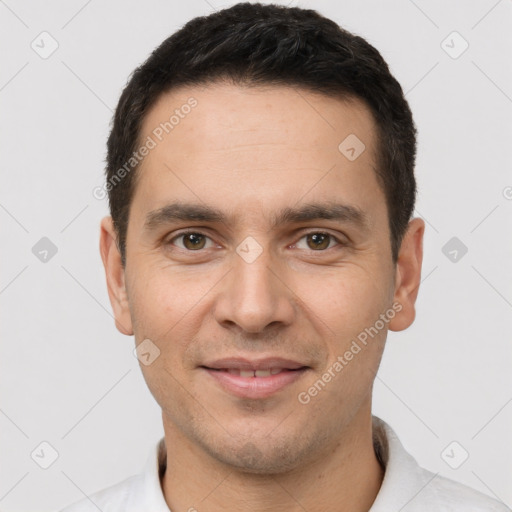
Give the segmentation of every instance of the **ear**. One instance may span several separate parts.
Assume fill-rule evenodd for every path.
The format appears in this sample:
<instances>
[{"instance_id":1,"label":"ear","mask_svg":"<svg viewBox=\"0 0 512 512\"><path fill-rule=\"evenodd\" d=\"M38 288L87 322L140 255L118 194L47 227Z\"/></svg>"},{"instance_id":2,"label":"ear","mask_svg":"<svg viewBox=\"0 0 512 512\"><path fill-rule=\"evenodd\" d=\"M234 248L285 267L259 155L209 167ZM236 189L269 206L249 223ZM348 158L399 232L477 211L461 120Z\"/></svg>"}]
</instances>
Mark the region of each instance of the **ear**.
<instances>
[{"instance_id":1,"label":"ear","mask_svg":"<svg viewBox=\"0 0 512 512\"><path fill-rule=\"evenodd\" d=\"M396 266L396 270L394 302L399 303L402 308L398 314L389 322L389 329L393 331L400 331L409 327L413 322L415 318L415 302L418 294L421 277L421 270L423 255L423 237L425 228L425 224L423 220L419 218L415 218L409 222L408 228L401 245Z\"/></svg>"},{"instance_id":2,"label":"ear","mask_svg":"<svg viewBox=\"0 0 512 512\"><path fill-rule=\"evenodd\" d=\"M101 222L100 245L100 252L105 270L108 292L114 314L116 327L122 334L129 335L133 335L133 331L128 301L125 284L125 271L121 259L121 255L116 243L117 237L111 217L104 217Z\"/></svg>"}]
</instances>

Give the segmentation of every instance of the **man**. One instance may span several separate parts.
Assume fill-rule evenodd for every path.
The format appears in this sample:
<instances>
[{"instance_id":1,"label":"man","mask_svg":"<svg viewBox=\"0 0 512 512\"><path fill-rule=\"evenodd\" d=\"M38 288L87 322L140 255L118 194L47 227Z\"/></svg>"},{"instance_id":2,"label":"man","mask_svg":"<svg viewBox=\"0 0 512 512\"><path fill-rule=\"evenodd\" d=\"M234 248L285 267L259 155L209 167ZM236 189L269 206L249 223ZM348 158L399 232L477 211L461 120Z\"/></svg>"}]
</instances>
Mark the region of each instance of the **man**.
<instances>
[{"instance_id":1,"label":"man","mask_svg":"<svg viewBox=\"0 0 512 512\"><path fill-rule=\"evenodd\" d=\"M424 222L412 218L416 191L414 172L416 129L401 89L378 52L363 39L349 33L313 11L255 4L239 4L206 17L194 19L163 43L132 76L119 101L108 143L107 188L112 216L102 220L100 247L117 328L126 335L134 335L144 377L162 412L165 437L156 446L143 473L89 497L65 511L274 511L504 511L507 507L467 487L424 470L404 450L391 428L371 413L372 387L389 330L400 331L412 325L420 280Z\"/></svg>"}]
</instances>

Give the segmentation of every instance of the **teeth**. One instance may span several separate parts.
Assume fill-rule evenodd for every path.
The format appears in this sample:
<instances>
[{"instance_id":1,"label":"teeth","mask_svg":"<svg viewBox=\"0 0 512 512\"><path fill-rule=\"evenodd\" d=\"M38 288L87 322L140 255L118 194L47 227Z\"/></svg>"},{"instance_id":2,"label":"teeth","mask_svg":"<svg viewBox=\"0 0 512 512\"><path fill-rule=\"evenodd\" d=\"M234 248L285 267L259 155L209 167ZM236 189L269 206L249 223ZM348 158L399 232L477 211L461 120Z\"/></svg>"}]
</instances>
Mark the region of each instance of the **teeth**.
<instances>
[{"instance_id":1,"label":"teeth","mask_svg":"<svg viewBox=\"0 0 512 512\"><path fill-rule=\"evenodd\" d=\"M284 370L281 368L273 368L262 370L243 370L234 368L230 368L225 370L230 374L246 378L259 377L268 377L272 375L276 375Z\"/></svg>"}]
</instances>

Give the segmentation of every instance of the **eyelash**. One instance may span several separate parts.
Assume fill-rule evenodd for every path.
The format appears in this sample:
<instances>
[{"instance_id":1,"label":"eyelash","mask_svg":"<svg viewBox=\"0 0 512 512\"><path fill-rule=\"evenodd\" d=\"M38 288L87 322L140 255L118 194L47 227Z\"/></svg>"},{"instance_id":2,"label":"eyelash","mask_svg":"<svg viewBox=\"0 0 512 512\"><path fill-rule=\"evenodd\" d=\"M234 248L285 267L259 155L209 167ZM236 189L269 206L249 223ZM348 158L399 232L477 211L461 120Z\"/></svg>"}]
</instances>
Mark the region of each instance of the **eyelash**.
<instances>
[{"instance_id":1,"label":"eyelash","mask_svg":"<svg viewBox=\"0 0 512 512\"><path fill-rule=\"evenodd\" d=\"M299 241L308 236L308 235L319 234L326 235L330 237L330 239L335 241L337 245L320 250L306 249L311 252L320 253L325 252L336 247L342 247L348 245L332 234L328 232L322 231L310 231L302 234L302 235L299 239ZM173 242L178 239L186 236L192 234L200 235L210 240L212 239L204 233L200 231L189 230L189 231L182 232L172 238L165 243L165 245L173 245ZM206 248L200 249L195 251L184 248L178 247L180 250L191 253L200 253L207 249Z\"/></svg>"}]
</instances>

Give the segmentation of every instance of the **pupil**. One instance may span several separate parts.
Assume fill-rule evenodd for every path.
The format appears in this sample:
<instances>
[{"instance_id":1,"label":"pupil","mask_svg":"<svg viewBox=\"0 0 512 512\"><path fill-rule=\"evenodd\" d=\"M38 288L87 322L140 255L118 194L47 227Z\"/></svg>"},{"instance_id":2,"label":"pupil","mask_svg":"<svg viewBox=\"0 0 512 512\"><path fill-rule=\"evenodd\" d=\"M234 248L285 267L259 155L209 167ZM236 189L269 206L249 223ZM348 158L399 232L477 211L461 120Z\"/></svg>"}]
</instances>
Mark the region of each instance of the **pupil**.
<instances>
[{"instance_id":1,"label":"pupil","mask_svg":"<svg viewBox=\"0 0 512 512\"><path fill-rule=\"evenodd\" d=\"M314 247L312 247L316 249L320 248L324 248L328 246L328 244L329 243L325 244L326 239L328 242L328 239L329 235L320 233L318 234L314 234L310 235L310 238L313 242Z\"/></svg>"},{"instance_id":2,"label":"pupil","mask_svg":"<svg viewBox=\"0 0 512 512\"><path fill-rule=\"evenodd\" d=\"M202 235L191 233L193 234L188 234L185 238L185 245L189 247L188 248L192 247L193 248L198 248L201 243L205 241L202 239Z\"/></svg>"}]
</instances>

